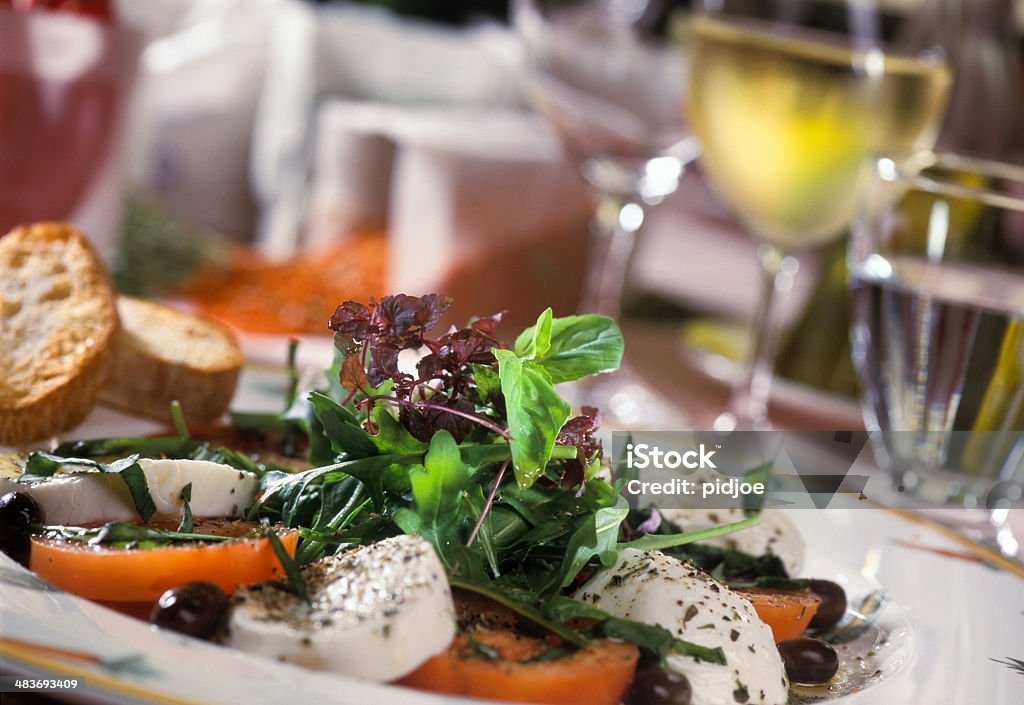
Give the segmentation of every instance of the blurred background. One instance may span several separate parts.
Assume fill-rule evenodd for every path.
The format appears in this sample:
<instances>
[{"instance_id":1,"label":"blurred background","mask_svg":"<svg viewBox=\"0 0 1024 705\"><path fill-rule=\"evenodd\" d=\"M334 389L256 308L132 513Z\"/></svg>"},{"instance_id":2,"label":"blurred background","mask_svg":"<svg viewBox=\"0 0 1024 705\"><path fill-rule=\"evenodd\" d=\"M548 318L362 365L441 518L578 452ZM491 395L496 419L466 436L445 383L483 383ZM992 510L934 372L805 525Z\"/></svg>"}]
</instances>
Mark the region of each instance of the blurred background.
<instances>
[{"instance_id":1,"label":"blurred background","mask_svg":"<svg viewBox=\"0 0 1024 705\"><path fill-rule=\"evenodd\" d=\"M621 293L612 275L613 314L620 308L637 368L650 386L671 398L684 368L709 409L720 409L737 361L746 357L746 323L762 296L756 242L706 184L675 93L683 90L681 73L651 94L637 92L632 53L616 54L616 39L596 22L582 40L562 36L557 42L613 77L616 100L640 116L645 152L632 153L628 120L604 105L587 72L567 63L503 0L402 0L307 2L300 0L0 0L0 231L27 220L68 219L82 227L107 257L121 292L176 300L209 313L247 334L323 334L336 303L394 292L444 292L456 297L455 319L509 308L511 329L529 322L549 304L561 315L583 308L606 310L598 285L584 286L596 241L589 231L626 233L631 241L612 254L627 272ZM857 385L848 350L849 306L844 259L845 239L794 256L801 273L779 314L780 352L776 366L808 425L858 426ZM1024 161L1021 97L1023 1L967 0L958 24L955 83L938 144L1019 162ZM688 2L604 2L652 37L679 37ZM567 113L537 80L537 71L548 71L587 99ZM638 160L631 181L620 189L621 167L586 159L595 149ZM907 16L914 2L882 2L891 17ZM807 391L822 390L832 402L825 409L808 401Z\"/></svg>"}]
</instances>

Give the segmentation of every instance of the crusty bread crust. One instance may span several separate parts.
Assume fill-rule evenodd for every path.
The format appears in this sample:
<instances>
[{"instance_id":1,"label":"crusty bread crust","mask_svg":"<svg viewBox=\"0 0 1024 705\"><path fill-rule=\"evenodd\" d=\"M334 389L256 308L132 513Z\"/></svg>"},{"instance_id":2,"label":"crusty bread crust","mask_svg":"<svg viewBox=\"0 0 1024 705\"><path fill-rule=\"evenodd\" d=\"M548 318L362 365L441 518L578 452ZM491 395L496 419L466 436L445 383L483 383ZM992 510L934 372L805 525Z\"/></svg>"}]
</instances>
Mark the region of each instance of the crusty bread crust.
<instances>
[{"instance_id":1,"label":"crusty bread crust","mask_svg":"<svg viewBox=\"0 0 1024 705\"><path fill-rule=\"evenodd\" d=\"M170 420L170 403L176 399L181 404L186 420L208 421L220 417L227 409L233 397L244 358L233 333L212 320L156 303L122 296L118 298L117 305L122 325L115 338L113 370L99 397L102 402L159 420Z\"/></svg>"},{"instance_id":2,"label":"crusty bread crust","mask_svg":"<svg viewBox=\"0 0 1024 705\"><path fill-rule=\"evenodd\" d=\"M108 272L84 236L66 223L39 223L16 228L0 239L0 445L18 445L52 436L77 424L92 410L112 359L110 345L119 322Z\"/></svg>"}]
</instances>

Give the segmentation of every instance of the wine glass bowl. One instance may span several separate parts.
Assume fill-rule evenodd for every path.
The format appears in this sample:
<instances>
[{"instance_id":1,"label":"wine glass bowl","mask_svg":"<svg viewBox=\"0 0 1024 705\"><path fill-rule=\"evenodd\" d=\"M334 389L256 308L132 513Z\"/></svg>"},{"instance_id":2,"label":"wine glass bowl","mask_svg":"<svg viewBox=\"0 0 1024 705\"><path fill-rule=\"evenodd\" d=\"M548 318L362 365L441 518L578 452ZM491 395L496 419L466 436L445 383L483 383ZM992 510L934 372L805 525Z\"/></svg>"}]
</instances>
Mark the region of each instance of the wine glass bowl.
<instances>
[{"instance_id":1,"label":"wine glass bowl","mask_svg":"<svg viewBox=\"0 0 1024 705\"><path fill-rule=\"evenodd\" d=\"M527 56L526 90L531 102L557 132L569 157L580 166L584 177L598 190L632 195L648 161L687 137L678 112L684 85L684 67L680 46L669 41L667 3L661 0L515 0L512 14Z\"/></svg>"},{"instance_id":2,"label":"wine glass bowl","mask_svg":"<svg viewBox=\"0 0 1024 705\"><path fill-rule=\"evenodd\" d=\"M760 310L756 316L754 354L746 374L736 384L729 409L714 422L717 429L767 428L767 397L779 331L773 320L775 293L787 290L792 272L784 267L790 256L841 237L852 220L865 182L864 159L876 149L930 149L941 124L951 83L945 26L950 2L923 3L918 10L932 14L928 18L882 15L878 5L854 0L827 3L790 0L783 2L704 0L701 11L690 22L688 91L684 104L689 123L702 145L701 163L714 188L758 240L766 278Z\"/></svg>"},{"instance_id":3,"label":"wine glass bowl","mask_svg":"<svg viewBox=\"0 0 1024 705\"><path fill-rule=\"evenodd\" d=\"M566 153L590 187L595 205L588 267L580 309L618 318L625 281L648 207L675 191L686 167L697 155L696 144L679 118L679 105L685 94L685 65L679 27L679 0L513 0L511 13L525 53L524 89L532 104L557 133ZM601 407L612 427L665 427L689 425L683 412L651 391L627 364L618 373L592 382L576 390L577 403Z\"/></svg>"}]
</instances>

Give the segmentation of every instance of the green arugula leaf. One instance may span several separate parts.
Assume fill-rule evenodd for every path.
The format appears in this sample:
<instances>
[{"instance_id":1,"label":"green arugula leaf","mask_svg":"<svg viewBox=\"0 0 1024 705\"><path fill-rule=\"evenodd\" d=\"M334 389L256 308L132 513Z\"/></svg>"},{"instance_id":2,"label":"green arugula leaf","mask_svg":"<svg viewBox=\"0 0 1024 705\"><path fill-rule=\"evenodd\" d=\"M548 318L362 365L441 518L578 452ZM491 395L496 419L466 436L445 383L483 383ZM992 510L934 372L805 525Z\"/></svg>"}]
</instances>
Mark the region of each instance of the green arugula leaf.
<instances>
[{"instance_id":1,"label":"green arugula leaf","mask_svg":"<svg viewBox=\"0 0 1024 705\"><path fill-rule=\"evenodd\" d=\"M515 353L521 357L532 355L532 359L547 372L553 384L576 380L587 376L616 370L620 365L624 349L622 334L613 319L589 313L588 315L555 318L551 322L549 345L544 354L536 354L534 341L538 333L538 326L532 326L519 335L515 344Z\"/></svg>"},{"instance_id":2,"label":"green arugula leaf","mask_svg":"<svg viewBox=\"0 0 1024 705\"><path fill-rule=\"evenodd\" d=\"M618 555L618 542L619 527L630 511L625 497L620 495L614 506L601 508L585 518L569 539L557 581L549 589L559 590L570 585L582 568L595 556L606 566L613 565Z\"/></svg>"},{"instance_id":3,"label":"green arugula leaf","mask_svg":"<svg viewBox=\"0 0 1024 705\"><path fill-rule=\"evenodd\" d=\"M177 530L178 533L192 533L194 526L193 516L190 506L192 486L191 481L182 488L181 494L183 502L183 510L181 520Z\"/></svg>"},{"instance_id":4,"label":"green arugula leaf","mask_svg":"<svg viewBox=\"0 0 1024 705\"><path fill-rule=\"evenodd\" d=\"M529 531L530 527L517 512L497 502L492 506L486 522L490 525L490 532L495 551L503 551L519 543L523 534Z\"/></svg>"},{"instance_id":5,"label":"green arugula leaf","mask_svg":"<svg viewBox=\"0 0 1024 705\"><path fill-rule=\"evenodd\" d=\"M355 459L378 455L379 451L371 436L362 426L358 418L349 410L327 396L318 392L311 392L308 398L312 406L315 417L323 427L324 434L331 444L332 449L339 457L343 455Z\"/></svg>"},{"instance_id":6,"label":"green arugula leaf","mask_svg":"<svg viewBox=\"0 0 1024 705\"><path fill-rule=\"evenodd\" d=\"M428 444L415 438L390 412L383 404L378 404L373 409L371 416L373 422L377 427L377 433L370 436L379 453L422 453L427 450Z\"/></svg>"},{"instance_id":7,"label":"green arugula leaf","mask_svg":"<svg viewBox=\"0 0 1024 705\"><path fill-rule=\"evenodd\" d=\"M282 427L278 430L286 431L288 427L296 427L306 435L309 446L307 456L309 463L315 466L329 465L335 461L336 455L331 442L328 438L323 426L317 418L314 407L308 396L299 396L293 402L277 419ZM239 415L233 414L232 421L237 424L240 419Z\"/></svg>"},{"instance_id":8,"label":"green arugula leaf","mask_svg":"<svg viewBox=\"0 0 1024 705\"><path fill-rule=\"evenodd\" d=\"M510 445L516 479L520 486L529 487L540 476L551 457L557 434L568 418L571 410L568 404L558 395L546 373L527 360L522 360L509 350L494 350L499 363L499 375L507 409L508 427L512 437Z\"/></svg>"},{"instance_id":9,"label":"green arugula leaf","mask_svg":"<svg viewBox=\"0 0 1024 705\"><path fill-rule=\"evenodd\" d=\"M491 570L492 575L496 578L500 575L497 552L495 544L492 523L494 515L494 507L492 506L485 516L476 537L476 542L481 548ZM478 517L483 514L486 504L486 495L482 486L471 482L465 496L466 502L471 511L473 516Z\"/></svg>"},{"instance_id":10,"label":"green arugula leaf","mask_svg":"<svg viewBox=\"0 0 1024 705\"><path fill-rule=\"evenodd\" d=\"M620 550L631 548L643 551L656 550L663 550L736 532L760 524L760 515L755 515L740 521L697 531L677 534L658 534L652 533L646 534L635 540L617 545Z\"/></svg>"},{"instance_id":11,"label":"green arugula leaf","mask_svg":"<svg viewBox=\"0 0 1024 705\"><path fill-rule=\"evenodd\" d=\"M463 518L459 511L463 496L471 481L470 469L462 459L458 445L450 433L443 430L435 433L423 461L423 466L410 469L409 474L414 502L412 508L399 508L394 515L395 523L405 532L419 535L432 543L445 565L450 568L454 563L449 548L460 543L458 530Z\"/></svg>"}]
</instances>

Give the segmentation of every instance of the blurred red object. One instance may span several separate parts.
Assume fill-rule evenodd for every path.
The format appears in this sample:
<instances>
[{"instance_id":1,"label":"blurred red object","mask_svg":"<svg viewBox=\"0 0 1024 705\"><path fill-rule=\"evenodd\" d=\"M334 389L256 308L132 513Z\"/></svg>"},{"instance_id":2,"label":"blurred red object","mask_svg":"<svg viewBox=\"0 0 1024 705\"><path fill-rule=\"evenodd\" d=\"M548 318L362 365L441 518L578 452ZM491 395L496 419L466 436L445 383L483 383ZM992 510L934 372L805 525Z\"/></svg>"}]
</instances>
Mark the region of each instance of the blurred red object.
<instances>
[{"instance_id":1,"label":"blurred red object","mask_svg":"<svg viewBox=\"0 0 1024 705\"><path fill-rule=\"evenodd\" d=\"M135 33L68 13L17 11L26 2L15 2L13 11L0 4L0 234L21 223L42 220L73 220L96 188L102 188L101 179L111 164L125 102L133 77L139 47ZM73 5L94 16L104 3L52 3L46 5ZM110 233L89 233L104 238Z\"/></svg>"},{"instance_id":2,"label":"blurred red object","mask_svg":"<svg viewBox=\"0 0 1024 705\"><path fill-rule=\"evenodd\" d=\"M12 6L15 11L22 12L27 12L38 9L58 11L64 11L97 18L105 21L112 22L114 18L114 11L110 0L0 0L0 5Z\"/></svg>"}]
</instances>

